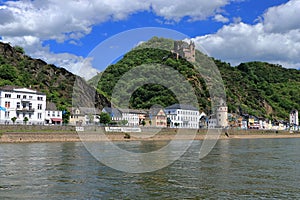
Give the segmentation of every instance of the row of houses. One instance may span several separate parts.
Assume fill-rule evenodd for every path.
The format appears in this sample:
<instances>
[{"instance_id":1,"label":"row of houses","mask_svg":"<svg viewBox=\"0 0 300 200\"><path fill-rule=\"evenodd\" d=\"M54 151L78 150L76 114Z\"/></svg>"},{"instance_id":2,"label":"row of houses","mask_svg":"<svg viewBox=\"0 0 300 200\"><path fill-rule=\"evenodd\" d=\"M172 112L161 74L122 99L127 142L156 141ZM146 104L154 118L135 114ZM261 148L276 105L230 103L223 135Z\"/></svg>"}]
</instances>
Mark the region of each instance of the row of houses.
<instances>
[{"instance_id":1,"label":"row of houses","mask_svg":"<svg viewBox=\"0 0 300 200\"><path fill-rule=\"evenodd\" d=\"M228 116L229 126L235 128L246 130L249 129L270 130L287 130L298 131L299 129L299 125L298 110L294 109L290 112L289 120L283 121L285 120L274 120L266 119L262 117L258 117L245 114L241 116L232 114L228 114Z\"/></svg>"},{"instance_id":2,"label":"row of houses","mask_svg":"<svg viewBox=\"0 0 300 200\"><path fill-rule=\"evenodd\" d=\"M99 116L101 112L108 113L113 123L131 127L145 126L195 129L204 128L230 128L249 129L280 130L299 130L298 110L291 110L289 122L281 121L272 121L254 116L244 115L241 116L228 113L228 109L226 103L221 100L219 104L216 108L216 112L212 115L208 115L203 112L200 113L198 109L190 105L175 104L165 108L159 107L153 107L149 110L145 110L125 109L106 107L101 110L90 108L69 108L70 112L69 125L82 126L100 123ZM62 125L63 111L58 110L53 102L47 102L46 95L31 89L25 88L21 88L10 86L0 87L0 124L16 124L43 125Z\"/></svg>"}]
</instances>

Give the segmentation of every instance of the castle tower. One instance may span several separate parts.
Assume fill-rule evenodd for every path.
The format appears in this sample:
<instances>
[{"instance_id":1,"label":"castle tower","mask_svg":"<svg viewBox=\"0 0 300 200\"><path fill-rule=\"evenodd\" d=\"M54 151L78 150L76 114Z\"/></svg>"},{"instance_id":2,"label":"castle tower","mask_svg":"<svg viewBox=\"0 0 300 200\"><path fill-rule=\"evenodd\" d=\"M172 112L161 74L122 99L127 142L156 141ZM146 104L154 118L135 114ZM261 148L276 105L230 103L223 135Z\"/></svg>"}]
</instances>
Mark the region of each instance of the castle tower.
<instances>
[{"instance_id":1,"label":"castle tower","mask_svg":"<svg viewBox=\"0 0 300 200\"><path fill-rule=\"evenodd\" d=\"M298 116L298 110L295 109L291 111L290 116L290 127L294 129L294 130L298 130L299 123Z\"/></svg>"},{"instance_id":2,"label":"castle tower","mask_svg":"<svg viewBox=\"0 0 300 200\"><path fill-rule=\"evenodd\" d=\"M195 62L195 45L193 41L190 41L189 45L187 42L181 41L174 41L174 48L173 52L177 54L177 60L179 56L186 59L187 61L191 62Z\"/></svg>"},{"instance_id":3,"label":"castle tower","mask_svg":"<svg viewBox=\"0 0 300 200\"><path fill-rule=\"evenodd\" d=\"M217 122L217 126L223 128L227 127L228 125L228 108L225 101L222 99L221 98L220 103L217 107L216 114Z\"/></svg>"}]
</instances>

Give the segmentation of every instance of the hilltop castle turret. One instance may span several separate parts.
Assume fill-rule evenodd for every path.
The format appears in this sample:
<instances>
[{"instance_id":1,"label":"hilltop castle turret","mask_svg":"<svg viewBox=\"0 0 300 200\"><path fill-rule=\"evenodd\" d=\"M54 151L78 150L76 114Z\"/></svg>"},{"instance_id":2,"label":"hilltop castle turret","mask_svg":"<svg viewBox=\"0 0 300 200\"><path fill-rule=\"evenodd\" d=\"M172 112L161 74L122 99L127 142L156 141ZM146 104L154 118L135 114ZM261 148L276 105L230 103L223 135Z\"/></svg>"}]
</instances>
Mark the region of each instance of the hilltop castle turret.
<instances>
[{"instance_id":1,"label":"hilltop castle turret","mask_svg":"<svg viewBox=\"0 0 300 200\"><path fill-rule=\"evenodd\" d=\"M177 54L177 60L179 56L186 59L187 61L191 62L195 62L195 45L193 41L189 41L191 42L189 43L182 41L174 41L174 48L173 52Z\"/></svg>"}]
</instances>

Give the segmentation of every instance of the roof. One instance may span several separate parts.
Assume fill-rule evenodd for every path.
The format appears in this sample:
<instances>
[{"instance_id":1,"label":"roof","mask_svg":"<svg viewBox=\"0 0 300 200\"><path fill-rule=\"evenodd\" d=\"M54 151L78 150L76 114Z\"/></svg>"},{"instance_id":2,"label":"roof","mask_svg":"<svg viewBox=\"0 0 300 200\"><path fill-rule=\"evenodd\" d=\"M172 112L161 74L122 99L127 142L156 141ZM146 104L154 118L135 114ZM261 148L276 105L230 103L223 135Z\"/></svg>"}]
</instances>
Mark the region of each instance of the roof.
<instances>
[{"instance_id":1,"label":"roof","mask_svg":"<svg viewBox=\"0 0 300 200\"><path fill-rule=\"evenodd\" d=\"M35 90L30 89L18 86L15 86L8 85L0 87L0 91L16 92L20 92L30 94L46 95L43 93L39 92Z\"/></svg>"},{"instance_id":2,"label":"roof","mask_svg":"<svg viewBox=\"0 0 300 200\"><path fill-rule=\"evenodd\" d=\"M294 114L298 112L298 110L294 109L290 112L290 114Z\"/></svg>"},{"instance_id":3,"label":"roof","mask_svg":"<svg viewBox=\"0 0 300 200\"><path fill-rule=\"evenodd\" d=\"M147 114L147 112L143 110L133 109L123 109L119 108L118 110L122 113L126 113L141 114Z\"/></svg>"},{"instance_id":4,"label":"roof","mask_svg":"<svg viewBox=\"0 0 300 200\"><path fill-rule=\"evenodd\" d=\"M76 115L80 116L90 114L100 114L100 110L96 108L88 107L72 107L71 109L71 113L72 115ZM76 114L76 110L78 109L81 112L78 114Z\"/></svg>"},{"instance_id":5,"label":"roof","mask_svg":"<svg viewBox=\"0 0 300 200\"><path fill-rule=\"evenodd\" d=\"M102 111L107 113L112 117L122 117L122 115L120 111L116 108L106 107L104 107Z\"/></svg>"},{"instance_id":6,"label":"roof","mask_svg":"<svg viewBox=\"0 0 300 200\"><path fill-rule=\"evenodd\" d=\"M53 110L51 111L57 110L57 108L55 104L56 103L50 102L47 101L46 104L46 110Z\"/></svg>"},{"instance_id":7,"label":"roof","mask_svg":"<svg viewBox=\"0 0 300 200\"><path fill-rule=\"evenodd\" d=\"M165 108L165 110L177 109L188 110L192 110L197 111L199 110L195 107L191 105L181 104L174 104L170 106Z\"/></svg>"},{"instance_id":8,"label":"roof","mask_svg":"<svg viewBox=\"0 0 300 200\"><path fill-rule=\"evenodd\" d=\"M149 111L149 117L150 115L153 116L157 116L160 111L162 110L164 113L164 111L163 107L157 106L153 107L151 107Z\"/></svg>"}]
</instances>

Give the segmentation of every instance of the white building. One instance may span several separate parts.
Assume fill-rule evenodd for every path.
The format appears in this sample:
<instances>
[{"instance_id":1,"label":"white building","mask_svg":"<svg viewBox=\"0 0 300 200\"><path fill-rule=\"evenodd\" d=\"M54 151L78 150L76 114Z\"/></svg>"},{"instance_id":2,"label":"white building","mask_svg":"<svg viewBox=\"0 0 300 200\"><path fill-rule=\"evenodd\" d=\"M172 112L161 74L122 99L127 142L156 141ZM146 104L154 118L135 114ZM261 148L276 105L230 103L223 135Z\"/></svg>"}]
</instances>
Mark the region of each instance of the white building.
<instances>
[{"instance_id":1,"label":"white building","mask_svg":"<svg viewBox=\"0 0 300 200\"><path fill-rule=\"evenodd\" d=\"M166 108L165 109L165 114L166 112L168 118L171 120L170 127L171 128L179 128L198 129L199 127L199 123L200 115L198 109L190 105L176 104L174 104Z\"/></svg>"},{"instance_id":2,"label":"white building","mask_svg":"<svg viewBox=\"0 0 300 200\"><path fill-rule=\"evenodd\" d=\"M290 116L290 126L292 130L298 130L299 122L298 114L298 110L295 109L291 111Z\"/></svg>"},{"instance_id":3,"label":"white building","mask_svg":"<svg viewBox=\"0 0 300 200\"><path fill-rule=\"evenodd\" d=\"M46 99L46 95L37 91L25 88L19 88L11 86L5 86L0 88L0 124L13 124L12 118L16 117L15 124L25 124L34 125L32 124L39 125L43 125L45 120ZM26 123L26 118L28 120Z\"/></svg>"},{"instance_id":4,"label":"white building","mask_svg":"<svg viewBox=\"0 0 300 200\"><path fill-rule=\"evenodd\" d=\"M123 121L127 121L127 123L126 125L131 127L135 127L139 126L140 122L140 118L139 117L142 111L130 109L124 109L116 108L107 107L103 108L102 112L104 112L108 113L111 117L112 121L119 122Z\"/></svg>"},{"instance_id":5,"label":"white building","mask_svg":"<svg viewBox=\"0 0 300 200\"><path fill-rule=\"evenodd\" d=\"M122 116L122 120L126 120L128 122L127 125L133 127L139 126L139 112L135 111L136 110L126 109L119 109L119 112L120 110Z\"/></svg>"},{"instance_id":6,"label":"white building","mask_svg":"<svg viewBox=\"0 0 300 200\"><path fill-rule=\"evenodd\" d=\"M56 106L55 104L51 102L47 102L46 104L45 117L45 124L48 125L52 124L53 125L62 125L62 111L57 110Z\"/></svg>"}]
</instances>

